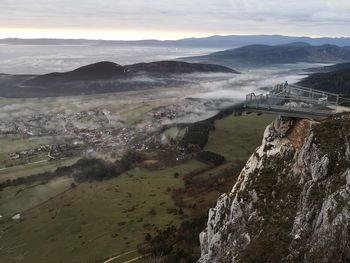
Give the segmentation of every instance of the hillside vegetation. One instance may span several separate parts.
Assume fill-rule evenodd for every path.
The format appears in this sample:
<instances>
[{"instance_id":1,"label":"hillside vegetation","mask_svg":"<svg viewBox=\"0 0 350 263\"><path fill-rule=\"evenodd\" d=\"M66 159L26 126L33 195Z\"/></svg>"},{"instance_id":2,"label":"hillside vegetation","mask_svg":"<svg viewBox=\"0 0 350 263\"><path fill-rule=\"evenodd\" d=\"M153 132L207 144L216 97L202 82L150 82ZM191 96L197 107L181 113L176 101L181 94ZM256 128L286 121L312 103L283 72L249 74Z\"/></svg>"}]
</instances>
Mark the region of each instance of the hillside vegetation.
<instances>
[{"instance_id":1,"label":"hillside vegetation","mask_svg":"<svg viewBox=\"0 0 350 263\"><path fill-rule=\"evenodd\" d=\"M315 63L326 62L324 63L350 61L350 51L346 48L333 45L329 45L313 46L307 43L301 42L297 42L288 44L271 46L269 45L249 45L235 49L231 49L217 52L204 56L187 58L188 61L193 61L219 64L229 66L262 66L278 64L283 64L304 62Z\"/></svg>"},{"instance_id":2,"label":"hillside vegetation","mask_svg":"<svg viewBox=\"0 0 350 263\"><path fill-rule=\"evenodd\" d=\"M319 73L313 74L306 78L301 81L300 84L307 87L316 89L328 92L340 94L342 96L350 98L350 69L345 69L343 70L333 71L325 73Z\"/></svg>"},{"instance_id":3,"label":"hillside vegetation","mask_svg":"<svg viewBox=\"0 0 350 263\"><path fill-rule=\"evenodd\" d=\"M178 61L160 61L148 63L141 63L130 65L121 65L107 61L104 61L84 66L68 72L57 72L41 75L8 75L0 76L0 97L17 98L74 96L85 94L96 94L137 90L150 89L157 87L180 85L187 83L193 83L193 79L185 81L182 77L183 74L198 73L215 73L238 74L238 72L225 66L210 64L190 63Z\"/></svg>"}]
</instances>

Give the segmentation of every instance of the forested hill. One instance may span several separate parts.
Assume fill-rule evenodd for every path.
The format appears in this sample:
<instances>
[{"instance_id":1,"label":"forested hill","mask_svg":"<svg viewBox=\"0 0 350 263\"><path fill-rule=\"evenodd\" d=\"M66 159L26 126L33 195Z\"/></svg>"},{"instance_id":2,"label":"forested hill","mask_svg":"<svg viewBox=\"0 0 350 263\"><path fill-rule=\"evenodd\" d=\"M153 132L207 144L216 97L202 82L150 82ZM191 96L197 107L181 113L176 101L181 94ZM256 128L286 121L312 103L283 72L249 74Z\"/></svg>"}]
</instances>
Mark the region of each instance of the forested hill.
<instances>
[{"instance_id":1,"label":"forested hill","mask_svg":"<svg viewBox=\"0 0 350 263\"><path fill-rule=\"evenodd\" d=\"M213 63L228 66L236 66L234 67L243 66L256 67L279 64L286 64L303 62L312 63L318 63L345 62L350 61L350 51L346 48L333 45L329 45L313 46L307 43L301 42L290 43L290 44L270 46L271 45L250 45L239 48L226 50L214 53L204 56L185 58L187 61L194 62L198 62Z\"/></svg>"},{"instance_id":2,"label":"forested hill","mask_svg":"<svg viewBox=\"0 0 350 263\"><path fill-rule=\"evenodd\" d=\"M93 80L119 79L124 78L129 78L139 74L166 75L172 74L205 73L238 73L237 71L223 66L210 64L189 63L178 61L160 61L148 63L141 63L123 66L116 63L105 61L100 62L84 66L68 72L58 73L53 73L37 76L26 83L31 84L40 85L55 82L88 81Z\"/></svg>"},{"instance_id":3,"label":"forested hill","mask_svg":"<svg viewBox=\"0 0 350 263\"><path fill-rule=\"evenodd\" d=\"M188 77L186 82L184 74L195 74L200 73L205 75L213 73L228 74L238 74L239 72L225 66L210 64L190 63L179 61L160 61L148 63L142 63L130 65L120 65L116 63L105 61L84 66L68 72L57 72L41 75L0 75L0 97L14 98L45 97L70 96L107 93L151 89L158 87L182 86L186 83L193 82L192 78Z\"/></svg>"},{"instance_id":4,"label":"forested hill","mask_svg":"<svg viewBox=\"0 0 350 263\"><path fill-rule=\"evenodd\" d=\"M299 83L300 85L320 90L339 94L342 96L350 98L350 69L343 69L345 70L340 70L324 73L319 73L313 74L308 77L304 79Z\"/></svg>"}]
</instances>

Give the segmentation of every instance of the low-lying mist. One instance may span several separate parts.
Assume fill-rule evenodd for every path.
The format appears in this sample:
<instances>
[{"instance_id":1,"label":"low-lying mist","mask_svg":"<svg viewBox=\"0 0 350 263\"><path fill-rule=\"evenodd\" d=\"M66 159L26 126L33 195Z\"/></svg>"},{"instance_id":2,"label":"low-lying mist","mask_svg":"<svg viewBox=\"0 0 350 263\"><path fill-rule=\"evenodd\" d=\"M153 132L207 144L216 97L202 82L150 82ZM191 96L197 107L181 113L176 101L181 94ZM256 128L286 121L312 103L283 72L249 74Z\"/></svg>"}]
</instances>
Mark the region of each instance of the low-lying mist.
<instances>
[{"instance_id":1,"label":"low-lying mist","mask_svg":"<svg viewBox=\"0 0 350 263\"><path fill-rule=\"evenodd\" d=\"M8 99L0 108L0 119L8 119L39 114L56 113L69 114L96 109L107 109L110 113L110 118L116 121L121 120L126 120L128 111L132 112L139 107L149 106L149 111L158 106L166 106L179 113L175 118L167 120L163 120L165 124L180 122L190 122L209 117L216 114L219 110L244 102L246 94L253 92L258 93L263 92L262 88L266 88L271 87L286 80L290 83L298 82L303 76L300 67L294 66L293 68L285 69L273 68L257 70L252 70L239 74L207 73L175 75L164 78L157 78L150 76L138 76L125 82L132 83L147 84L147 89L114 93L51 98L13 99ZM117 85L112 81L107 81L108 85ZM189 102L188 98L197 99ZM118 85L122 85L123 82L118 81Z\"/></svg>"},{"instance_id":2,"label":"low-lying mist","mask_svg":"<svg viewBox=\"0 0 350 263\"><path fill-rule=\"evenodd\" d=\"M22 45L18 44L8 45L0 44L0 73L15 74L43 74L53 72L60 72L69 71L76 68L93 63L101 61L110 61L125 65L141 62L148 62L173 59L184 56L191 56L204 55L219 50L211 48L186 48L141 46L121 45L102 46L91 44L63 45Z\"/></svg>"}]
</instances>

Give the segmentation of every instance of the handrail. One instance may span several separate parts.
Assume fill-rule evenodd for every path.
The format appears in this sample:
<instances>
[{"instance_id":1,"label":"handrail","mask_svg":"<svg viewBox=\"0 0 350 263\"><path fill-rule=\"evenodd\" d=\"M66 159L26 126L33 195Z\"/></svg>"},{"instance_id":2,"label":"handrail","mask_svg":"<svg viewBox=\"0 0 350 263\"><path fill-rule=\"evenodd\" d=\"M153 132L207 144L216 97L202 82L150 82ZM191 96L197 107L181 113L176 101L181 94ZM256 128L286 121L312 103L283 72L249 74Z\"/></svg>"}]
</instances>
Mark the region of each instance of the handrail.
<instances>
[{"instance_id":1,"label":"handrail","mask_svg":"<svg viewBox=\"0 0 350 263\"><path fill-rule=\"evenodd\" d=\"M262 94L257 96L254 94L249 94L249 98L248 96L246 102L248 104L256 103L264 100L268 100L270 101L275 99L278 100L288 100L291 102L302 102L309 103L317 105L323 104L328 105L332 105L336 106L337 105L336 102L328 101L321 101L324 103L320 103L320 99L304 98L306 97L297 96L293 96L287 95L289 96L273 95L262 95ZM254 100L253 98L254 95Z\"/></svg>"},{"instance_id":2,"label":"handrail","mask_svg":"<svg viewBox=\"0 0 350 263\"><path fill-rule=\"evenodd\" d=\"M321 95L324 94L333 96L338 97L339 97L339 94L323 91L317 90L310 88L305 87L298 85L294 84L290 84L289 86L294 87L298 89L302 90L306 92L308 92L312 91L312 93Z\"/></svg>"},{"instance_id":3,"label":"handrail","mask_svg":"<svg viewBox=\"0 0 350 263\"><path fill-rule=\"evenodd\" d=\"M292 84L285 87L282 85L276 85L274 89L268 94L261 94L257 95L254 93L247 94L246 99L246 103L249 104L260 103L267 100L269 104L278 104L284 101L295 102L302 102L311 104L319 106L319 105L330 106L337 106L349 103L350 105L350 99L348 98L341 97L337 94L333 93L320 91L308 88L293 84Z\"/></svg>"},{"instance_id":4,"label":"handrail","mask_svg":"<svg viewBox=\"0 0 350 263\"><path fill-rule=\"evenodd\" d=\"M338 105L341 105L345 103L349 103L350 105L350 99L342 97L339 97L339 101L342 100L341 102L338 102Z\"/></svg>"},{"instance_id":5,"label":"handrail","mask_svg":"<svg viewBox=\"0 0 350 263\"><path fill-rule=\"evenodd\" d=\"M270 94L261 94L257 95L254 93L247 94L245 106L246 110L260 112L273 112L288 116L295 116L302 117L300 116L313 117L327 117L338 112L338 106L346 104L350 104L350 99L342 97L335 93L325 92L308 88L293 84L287 86L281 85L276 85L274 89L270 91Z\"/></svg>"}]
</instances>

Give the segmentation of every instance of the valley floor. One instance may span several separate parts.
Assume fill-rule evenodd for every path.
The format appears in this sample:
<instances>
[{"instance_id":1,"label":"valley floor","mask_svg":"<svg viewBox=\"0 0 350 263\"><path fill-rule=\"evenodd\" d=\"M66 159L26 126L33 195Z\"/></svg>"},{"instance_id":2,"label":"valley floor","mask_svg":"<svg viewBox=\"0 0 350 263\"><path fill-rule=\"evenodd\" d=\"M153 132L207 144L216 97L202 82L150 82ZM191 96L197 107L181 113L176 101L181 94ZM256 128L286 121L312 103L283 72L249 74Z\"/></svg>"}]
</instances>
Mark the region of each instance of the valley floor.
<instances>
[{"instance_id":1,"label":"valley floor","mask_svg":"<svg viewBox=\"0 0 350 263\"><path fill-rule=\"evenodd\" d=\"M184 189L184 178L190 175L202 182L221 174L229 169L239 160L244 162L260 143L263 131L266 125L272 121L273 116L261 116L250 115L238 117L231 116L216 122L216 129L210 135L206 149L223 155L227 158L227 162L219 167L211 168L206 164L195 160L181 161L177 164L165 167L151 168L136 168L108 181L91 183L73 184L73 178L60 178L46 184L32 185L5 188L1 191L0 210L3 217L0 222L1 232L1 239L0 262L106 262L110 258L115 258L111 262L123 262L140 256L137 251L138 245L144 242L146 233L153 235L159 230L171 225L177 226L183 221L199 213L207 214L207 208L214 205L217 198L223 191L229 191L232 186L232 182L223 183L221 187L212 188L207 185L197 191L183 191L181 197L185 204L182 208L177 205L173 192L177 189ZM16 222L9 218L16 213L20 213L23 220ZM201 209L194 209L194 204L201 204ZM231 180L235 180L237 175L232 175ZM148 262L145 258L137 262Z\"/></svg>"}]
</instances>

